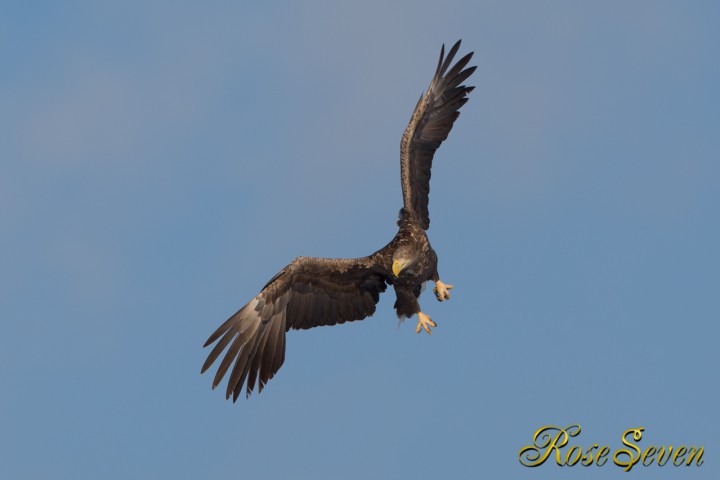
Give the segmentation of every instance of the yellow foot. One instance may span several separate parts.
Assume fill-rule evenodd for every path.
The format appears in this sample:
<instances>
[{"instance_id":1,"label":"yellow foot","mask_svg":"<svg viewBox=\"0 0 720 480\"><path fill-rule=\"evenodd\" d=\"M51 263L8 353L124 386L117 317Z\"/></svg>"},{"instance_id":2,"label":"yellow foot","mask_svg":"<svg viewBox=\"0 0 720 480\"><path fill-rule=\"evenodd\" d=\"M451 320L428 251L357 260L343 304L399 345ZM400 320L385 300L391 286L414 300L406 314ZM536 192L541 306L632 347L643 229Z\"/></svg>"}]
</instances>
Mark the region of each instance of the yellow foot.
<instances>
[{"instance_id":1,"label":"yellow foot","mask_svg":"<svg viewBox=\"0 0 720 480\"><path fill-rule=\"evenodd\" d=\"M420 333L423 328L428 334L432 333L430 327L437 327L437 324L427 315L419 311L417 315L418 317L418 324L416 328L416 333Z\"/></svg>"},{"instance_id":2,"label":"yellow foot","mask_svg":"<svg viewBox=\"0 0 720 480\"><path fill-rule=\"evenodd\" d=\"M438 301L450 300L450 297L449 291L455 287L449 284L445 284L439 280L435 281L436 285L433 290L435 294Z\"/></svg>"}]
</instances>

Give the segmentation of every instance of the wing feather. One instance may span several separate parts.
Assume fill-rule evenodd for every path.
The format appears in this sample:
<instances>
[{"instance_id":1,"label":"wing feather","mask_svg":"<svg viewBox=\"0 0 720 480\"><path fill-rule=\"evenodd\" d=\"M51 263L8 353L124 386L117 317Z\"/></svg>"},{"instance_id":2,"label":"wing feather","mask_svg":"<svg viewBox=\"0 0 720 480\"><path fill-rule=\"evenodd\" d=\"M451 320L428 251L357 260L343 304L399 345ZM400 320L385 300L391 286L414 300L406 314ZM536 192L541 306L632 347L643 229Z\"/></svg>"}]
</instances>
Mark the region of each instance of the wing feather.
<instances>
[{"instance_id":1,"label":"wing feather","mask_svg":"<svg viewBox=\"0 0 720 480\"><path fill-rule=\"evenodd\" d=\"M475 87L461 85L475 70L476 66L465 68L472 57L472 52L467 54L459 60L448 70L460 46L459 40L453 46L445 57L445 49L443 45L435 74L426 93L419 100L401 140L401 180L403 193L404 211L413 213L424 229L428 229L430 222L428 209L432 161L435 152L446 138L459 114L459 110L467 101L467 96Z\"/></svg>"},{"instance_id":2,"label":"wing feather","mask_svg":"<svg viewBox=\"0 0 720 480\"><path fill-rule=\"evenodd\" d=\"M213 388L217 387L232 365L226 389L226 398L232 397L236 401L244 386L248 397L257 385L260 392L282 365L285 357L285 334L288 329L306 329L318 326L339 324L362 319L373 314L380 295L386 288L386 278L382 269L376 265L376 256L355 259L329 259L301 257L292 262L268 282L261 292L219 327L205 343L205 347L217 342L207 358L202 368L203 373L227 350L213 379Z\"/></svg>"}]
</instances>

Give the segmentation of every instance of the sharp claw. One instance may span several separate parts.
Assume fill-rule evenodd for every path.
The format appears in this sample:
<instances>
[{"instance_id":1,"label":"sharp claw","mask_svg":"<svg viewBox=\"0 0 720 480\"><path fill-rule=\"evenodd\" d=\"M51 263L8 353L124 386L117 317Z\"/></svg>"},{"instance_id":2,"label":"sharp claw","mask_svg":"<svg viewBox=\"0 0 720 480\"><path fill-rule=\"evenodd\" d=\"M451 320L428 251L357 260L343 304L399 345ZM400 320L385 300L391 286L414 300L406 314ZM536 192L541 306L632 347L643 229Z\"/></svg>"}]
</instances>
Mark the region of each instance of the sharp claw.
<instances>
[{"instance_id":1,"label":"sharp claw","mask_svg":"<svg viewBox=\"0 0 720 480\"><path fill-rule=\"evenodd\" d=\"M432 334L430 327L437 327L436 323L430 319L430 317L420 311L418 314L418 323L416 329L416 333L420 333L423 328L428 334Z\"/></svg>"},{"instance_id":2,"label":"sharp claw","mask_svg":"<svg viewBox=\"0 0 720 480\"><path fill-rule=\"evenodd\" d=\"M444 284L440 281L437 281L435 286L433 290L438 301L450 300L450 295L449 291L455 287L452 285Z\"/></svg>"}]
</instances>

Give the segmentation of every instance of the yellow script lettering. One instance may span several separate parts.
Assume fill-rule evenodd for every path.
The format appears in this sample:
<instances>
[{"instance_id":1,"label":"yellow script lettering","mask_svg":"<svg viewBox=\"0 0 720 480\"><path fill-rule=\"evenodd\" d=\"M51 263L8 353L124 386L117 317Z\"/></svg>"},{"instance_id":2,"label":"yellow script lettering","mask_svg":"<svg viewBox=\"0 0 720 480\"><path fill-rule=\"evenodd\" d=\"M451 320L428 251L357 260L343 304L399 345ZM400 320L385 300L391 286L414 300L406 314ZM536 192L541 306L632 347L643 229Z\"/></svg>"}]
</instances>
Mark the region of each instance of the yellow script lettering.
<instances>
[{"instance_id":1,"label":"yellow script lettering","mask_svg":"<svg viewBox=\"0 0 720 480\"><path fill-rule=\"evenodd\" d=\"M632 448L635 452L635 455L630 449L622 449L617 451L614 455L613 460L616 465L624 468L626 472L631 470L634 465L640 460L640 453L641 451L639 447L626 439L631 433L634 441L640 441L642 438L642 432L645 427L638 427L640 428L626 430L622 436L622 443L627 446ZM627 461L620 458L623 454L627 456Z\"/></svg>"},{"instance_id":2,"label":"yellow script lettering","mask_svg":"<svg viewBox=\"0 0 720 480\"><path fill-rule=\"evenodd\" d=\"M568 443L569 437L573 437L579 434L581 430L580 425L571 425L563 429L556 426L545 426L537 430L533 437L533 445L528 445L522 448L519 453L519 460L522 465L529 467L535 467L543 464L554 450L556 462L560 467L564 465L560 450L564 446ZM554 437L551 433L555 433Z\"/></svg>"},{"instance_id":3,"label":"yellow script lettering","mask_svg":"<svg viewBox=\"0 0 720 480\"><path fill-rule=\"evenodd\" d=\"M687 459L686 466L692 465L693 458L695 458L697 467L698 466L702 465L703 461L702 457L704 452L704 447L700 447L696 450L695 446L691 446L689 451L689 455Z\"/></svg>"}]
</instances>

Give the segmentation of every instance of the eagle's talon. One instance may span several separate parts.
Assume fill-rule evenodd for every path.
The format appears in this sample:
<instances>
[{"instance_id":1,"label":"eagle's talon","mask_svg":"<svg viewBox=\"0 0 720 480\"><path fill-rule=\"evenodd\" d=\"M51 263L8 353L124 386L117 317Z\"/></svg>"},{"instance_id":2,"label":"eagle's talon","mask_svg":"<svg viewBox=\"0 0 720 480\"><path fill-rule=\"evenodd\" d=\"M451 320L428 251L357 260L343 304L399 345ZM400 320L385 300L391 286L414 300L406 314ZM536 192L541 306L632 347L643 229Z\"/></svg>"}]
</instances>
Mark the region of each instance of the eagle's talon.
<instances>
[{"instance_id":1,"label":"eagle's talon","mask_svg":"<svg viewBox=\"0 0 720 480\"><path fill-rule=\"evenodd\" d=\"M432 334L430 327L437 327L437 324L427 315L419 311L417 315L418 317L418 324L416 328L416 333L420 333L423 328L428 334Z\"/></svg>"},{"instance_id":2,"label":"eagle's talon","mask_svg":"<svg viewBox=\"0 0 720 480\"><path fill-rule=\"evenodd\" d=\"M435 281L436 285L433 290L438 301L450 300L450 295L449 291L455 287L449 284L445 284L439 280Z\"/></svg>"}]
</instances>

